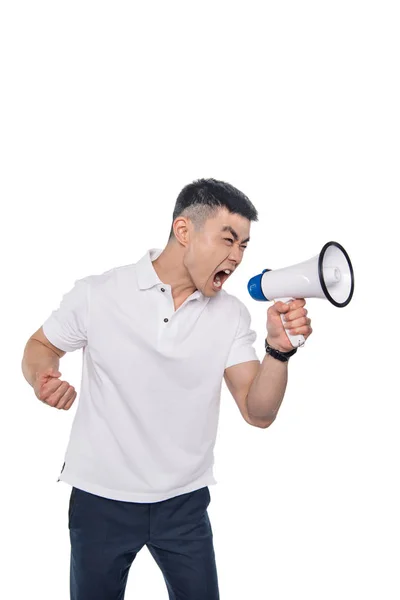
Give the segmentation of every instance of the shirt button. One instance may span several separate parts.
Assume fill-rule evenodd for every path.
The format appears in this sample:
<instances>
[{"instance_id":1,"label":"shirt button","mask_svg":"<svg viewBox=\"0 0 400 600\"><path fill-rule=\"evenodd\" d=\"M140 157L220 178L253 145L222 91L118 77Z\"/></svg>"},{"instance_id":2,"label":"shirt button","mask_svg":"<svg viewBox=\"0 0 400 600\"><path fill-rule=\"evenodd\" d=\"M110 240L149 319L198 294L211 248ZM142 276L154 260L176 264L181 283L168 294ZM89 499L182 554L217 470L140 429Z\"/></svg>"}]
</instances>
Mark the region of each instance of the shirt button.
<instances>
[{"instance_id":1,"label":"shirt button","mask_svg":"<svg viewBox=\"0 0 400 600\"><path fill-rule=\"evenodd\" d=\"M168 322L168 318L164 318L164 322Z\"/></svg>"},{"instance_id":2,"label":"shirt button","mask_svg":"<svg viewBox=\"0 0 400 600\"><path fill-rule=\"evenodd\" d=\"M160 289L162 290L160 291L165 292L165 289L163 288Z\"/></svg>"}]
</instances>

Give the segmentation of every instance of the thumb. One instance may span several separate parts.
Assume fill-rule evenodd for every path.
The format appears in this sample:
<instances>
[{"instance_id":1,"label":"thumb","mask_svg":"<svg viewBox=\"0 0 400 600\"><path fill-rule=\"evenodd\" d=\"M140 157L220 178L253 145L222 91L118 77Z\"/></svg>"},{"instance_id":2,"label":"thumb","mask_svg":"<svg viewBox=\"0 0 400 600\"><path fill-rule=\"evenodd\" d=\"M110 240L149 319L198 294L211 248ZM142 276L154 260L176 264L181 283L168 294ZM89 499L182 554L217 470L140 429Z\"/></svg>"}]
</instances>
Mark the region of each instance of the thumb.
<instances>
[{"instance_id":1,"label":"thumb","mask_svg":"<svg viewBox=\"0 0 400 600\"><path fill-rule=\"evenodd\" d=\"M44 370L41 375L44 376L56 377L60 377L61 375L61 374L55 367L51 366Z\"/></svg>"},{"instance_id":2,"label":"thumb","mask_svg":"<svg viewBox=\"0 0 400 600\"><path fill-rule=\"evenodd\" d=\"M279 313L285 313L289 311L290 309L290 304L285 303L285 302L280 301L275 304L276 308Z\"/></svg>"}]
</instances>

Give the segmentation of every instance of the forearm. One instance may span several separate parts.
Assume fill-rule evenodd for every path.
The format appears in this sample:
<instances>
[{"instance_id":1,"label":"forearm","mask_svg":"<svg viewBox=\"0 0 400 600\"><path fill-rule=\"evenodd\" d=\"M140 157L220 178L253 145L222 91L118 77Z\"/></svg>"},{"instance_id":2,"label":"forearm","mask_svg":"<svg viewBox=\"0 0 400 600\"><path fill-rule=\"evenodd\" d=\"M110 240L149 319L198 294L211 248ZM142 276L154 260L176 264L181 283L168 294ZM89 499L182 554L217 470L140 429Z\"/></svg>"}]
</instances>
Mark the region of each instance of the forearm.
<instances>
[{"instance_id":1,"label":"forearm","mask_svg":"<svg viewBox=\"0 0 400 600\"><path fill-rule=\"evenodd\" d=\"M59 356L51 350L38 341L34 340L29 340L26 345L25 348L21 366L23 374L28 383L33 387L33 385L36 379L36 374L39 370L41 372L43 371L51 366L58 370L59 368Z\"/></svg>"},{"instance_id":2,"label":"forearm","mask_svg":"<svg viewBox=\"0 0 400 600\"><path fill-rule=\"evenodd\" d=\"M283 399L286 389L288 377L288 362L284 362L277 359L268 354L266 354L253 381L247 396L247 405L249 416L255 419L272 422L275 418Z\"/></svg>"}]
</instances>

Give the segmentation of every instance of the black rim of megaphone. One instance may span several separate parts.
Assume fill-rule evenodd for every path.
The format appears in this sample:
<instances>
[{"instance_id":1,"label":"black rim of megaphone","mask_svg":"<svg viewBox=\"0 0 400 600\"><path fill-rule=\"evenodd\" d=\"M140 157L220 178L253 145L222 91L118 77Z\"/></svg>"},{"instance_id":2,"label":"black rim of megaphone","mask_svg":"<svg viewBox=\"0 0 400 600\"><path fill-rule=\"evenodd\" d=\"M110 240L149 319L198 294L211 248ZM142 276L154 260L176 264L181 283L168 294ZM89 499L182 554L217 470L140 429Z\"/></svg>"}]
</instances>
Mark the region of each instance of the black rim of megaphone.
<instances>
[{"instance_id":1,"label":"black rim of megaphone","mask_svg":"<svg viewBox=\"0 0 400 600\"><path fill-rule=\"evenodd\" d=\"M349 256L344 248L338 242L330 241L324 245L320 253L318 263L318 272L321 286L324 292L327 299L333 304L337 307L344 307L350 302L353 295L354 289L354 277L353 268ZM348 263L350 272L351 280L351 287L349 295L347 299L342 303L337 302L329 293L324 281L322 268L324 255L327 249L331 245L338 247L343 253Z\"/></svg>"}]
</instances>

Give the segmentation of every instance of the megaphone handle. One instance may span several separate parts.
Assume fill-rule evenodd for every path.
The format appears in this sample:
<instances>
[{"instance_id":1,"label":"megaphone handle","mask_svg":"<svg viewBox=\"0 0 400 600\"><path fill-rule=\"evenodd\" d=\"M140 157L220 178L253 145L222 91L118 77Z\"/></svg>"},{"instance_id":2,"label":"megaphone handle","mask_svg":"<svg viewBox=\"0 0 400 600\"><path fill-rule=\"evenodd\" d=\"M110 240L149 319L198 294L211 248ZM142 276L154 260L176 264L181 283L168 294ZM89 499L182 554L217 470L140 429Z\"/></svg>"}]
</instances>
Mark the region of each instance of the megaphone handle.
<instances>
[{"instance_id":1,"label":"megaphone handle","mask_svg":"<svg viewBox=\"0 0 400 600\"><path fill-rule=\"evenodd\" d=\"M286 328L285 329L286 335L287 335L291 343L295 348L303 346L305 342L305 338L302 334L292 335L288 332ZM280 301L285 303L289 303L294 300L295 300L295 298L289 297L283 297L285 298L280 298L274 299L274 302ZM285 322L283 319L284 315L280 314L283 325Z\"/></svg>"}]
</instances>

